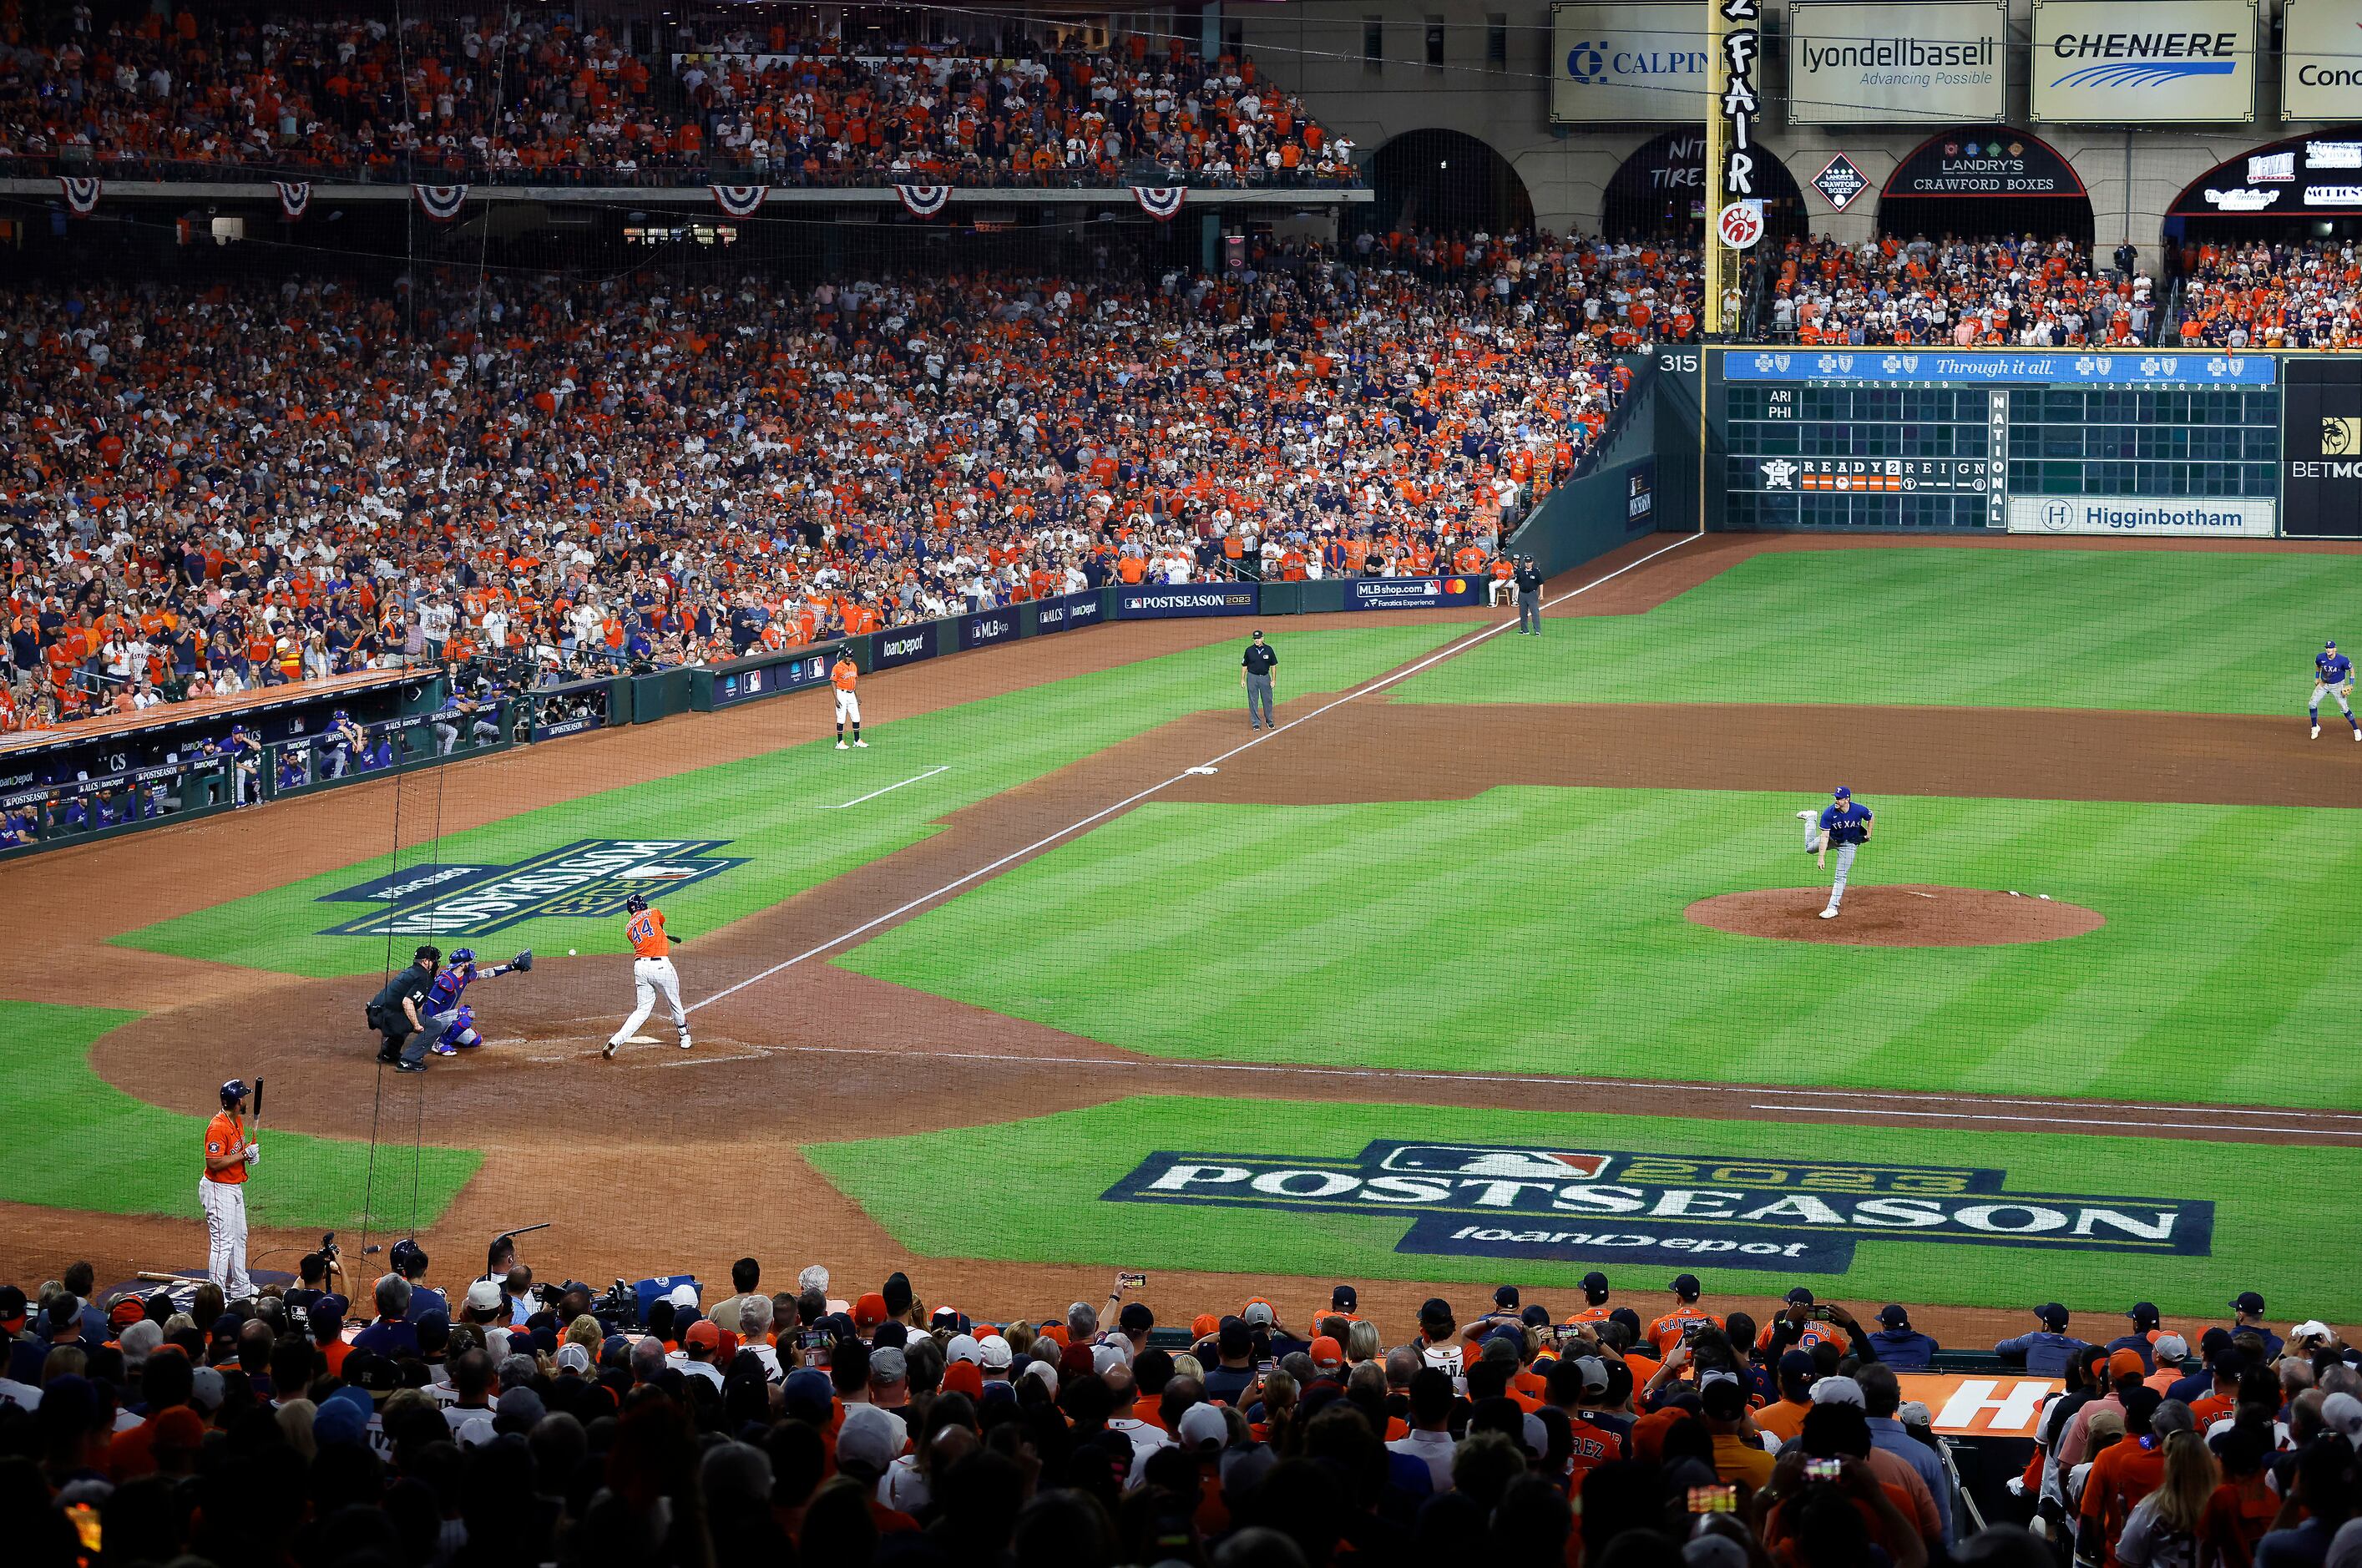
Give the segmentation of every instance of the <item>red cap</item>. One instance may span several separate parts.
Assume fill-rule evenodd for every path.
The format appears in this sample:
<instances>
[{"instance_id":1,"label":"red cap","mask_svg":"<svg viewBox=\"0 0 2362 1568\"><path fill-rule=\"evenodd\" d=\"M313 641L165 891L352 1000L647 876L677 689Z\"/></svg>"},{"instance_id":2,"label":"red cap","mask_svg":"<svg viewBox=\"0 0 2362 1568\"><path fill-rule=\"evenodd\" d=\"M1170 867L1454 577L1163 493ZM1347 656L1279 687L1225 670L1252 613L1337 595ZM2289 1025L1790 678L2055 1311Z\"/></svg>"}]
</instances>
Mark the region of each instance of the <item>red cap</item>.
<instances>
[{"instance_id":1,"label":"red cap","mask_svg":"<svg viewBox=\"0 0 2362 1568\"><path fill-rule=\"evenodd\" d=\"M882 1293L869 1292L859 1297L854 1304L853 1314L856 1328L866 1331L874 1328L887 1320L889 1315Z\"/></svg>"},{"instance_id":2,"label":"red cap","mask_svg":"<svg viewBox=\"0 0 2362 1568\"><path fill-rule=\"evenodd\" d=\"M978 1399L982 1397L983 1383L981 1369L974 1363L963 1360L948 1365L942 1378L941 1387L944 1392L964 1394L972 1399Z\"/></svg>"},{"instance_id":3,"label":"red cap","mask_svg":"<svg viewBox=\"0 0 2362 1568\"><path fill-rule=\"evenodd\" d=\"M2107 1366L2108 1375L2113 1379L2127 1375L2140 1376L2146 1375L2147 1369L2140 1353L2128 1347L2112 1353L2108 1359Z\"/></svg>"},{"instance_id":4,"label":"red cap","mask_svg":"<svg viewBox=\"0 0 2362 1568\"><path fill-rule=\"evenodd\" d=\"M701 1345L712 1348L718 1348L721 1342L722 1331L710 1319L700 1319L690 1326L684 1340L686 1345Z\"/></svg>"},{"instance_id":5,"label":"red cap","mask_svg":"<svg viewBox=\"0 0 2362 1568\"><path fill-rule=\"evenodd\" d=\"M1342 1348L1335 1338L1326 1335L1314 1338L1308 1348L1310 1358L1318 1368L1328 1370L1341 1367L1344 1361Z\"/></svg>"}]
</instances>

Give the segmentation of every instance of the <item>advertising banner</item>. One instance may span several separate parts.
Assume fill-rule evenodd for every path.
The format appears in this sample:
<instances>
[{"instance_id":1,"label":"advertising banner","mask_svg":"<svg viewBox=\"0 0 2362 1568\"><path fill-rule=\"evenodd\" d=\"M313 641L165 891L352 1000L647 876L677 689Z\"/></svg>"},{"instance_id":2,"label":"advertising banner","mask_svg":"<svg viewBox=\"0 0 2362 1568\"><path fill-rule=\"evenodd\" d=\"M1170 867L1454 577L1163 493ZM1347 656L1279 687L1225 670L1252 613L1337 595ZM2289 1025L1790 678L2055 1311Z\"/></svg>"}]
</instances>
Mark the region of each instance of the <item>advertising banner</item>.
<instances>
[{"instance_id":1,"label":"advertising banner","mask_svg":"<svg viewBox=\"0 0 2362 1568\"><path fill-rule=\"evenodd\" d=\"M1250 583L1211 583L1176 586L1128 586L1119 589L1117 612L1120 618L1162 618L1255 614L1260 602L1256 585Z\"/></svg>"},{"instance_id":2,"label":"advertising banner","mask_svg":"<svg viewBox=\"0 0 2362 1568\"><path fill-rule=\"evenodd\" d=\"M813 653L740 668L717 670L713 677L712 703L715 708L827 683L831 655Z\"/></svg>"},{"instance_id":3,"label":"advertising banner","mask_svg":"<svg viewBox=\"0 0 2362 1568\"><path fill-rule=\"evenodd\" d=\"M1551 116L1553 124L1645 123L1694 123L1703 117L1709 88L1707 44L1701 6L1683 4L1562 4L1552 6L1553 34Z\"/></svg>"},{"instance_id":4,"label":"advertising banner","mask_svg":"<svg viewBox=\"0 0 2362 1568\"><path fill-rule=\"evenodd\" d=\"M958 646L962 652L1016 639L1020 635L1018 613L1010 607L967 613L958 618Z\"/></svg>"},{"instance_id":5,"label":"advertising banner","mask_svg":"<svg viewBox=\"0 0 2362 1568\"><path fill-rule=\"evenodd\" d=\"M1903 160L1891 174L1882 191L1885 196L1959 198L2084 197L2085 187L2066 160L2041 140L2014 129L1969 127L1938 133Z\"/></svg>"},{"instance_id":6,"label":"advertising banner","mask_svg":"<svg viewBox=\"0 0 2362 1568\"><path fill-rule=\"evenodd\" d=\"M2006 6L1998 0L1927 0L1906 7L1887 4L1792 4L1788 11L1789 123L1795 125L1871 125L1922 123L1998 123L2006 113Z\"/></svg>"},{"instance_id":7,"label":"advertising banner","mask_svg":"<svg viewBox=\"0 0 2362 1568\"><path fill-rule=\"evenodd\" d=\"M1103 619L1104 602L1098 591L1089 591L1072 594L1049 597L1039 602L1037 611L1037 633L1047 634L1098 624Z\"/></svg>"},{"instance_id":8,"label":"advertising banner","mask_svg":"<svg viewBox=\"0 0 2362 1568\"><path fill-rule=\"evenodd\" d=\"M1443 577L1381 578L1348 579L1344 583L1347 610L1432 608L1449 605L1484 604L1486 601L1483 577Z\"/></svg>"},{"instance_id":9,"label":"advertising banner","mask_svg":"<svg viewBox=\"0 0 2362 1568\"><path fill-rule=\"evenodd\" d=\"M935 624L931 622L875 634L871 639L873 670L886 669L935 657L938 636Z\"/></svg>"},{"instance_id":10,"label":"advertising banner","mask_svg":"<svg viewBox=\"0 0 2362 1568\"><path fill-rule=\"evenodd\" d=\"M2285 532L2294 536L2362 538L2362 363L2335 357L2291 356L2288 366L2281 447Z\"/></svg>"},{"instance_id":11,"label":"advertising banner","mask_svg":"<svg viewBox=\"0 0 2362 1568\"><path fill-rule=\"evenodd\" d=\"M2229 215L2252 215L2275 220L2312 214L2324 215L2362 211L2362 143L2348 131L2341 136L2301 136L2257 149L2221 163L2184 189L2169 209L2169 215L2210 217ZM2356 32L2357 46L2362 46L2362 31Z\"/></svg>"},{"instance_id":12,"label":"advertising banner","mask_svg":"<svg viewBox=\"0 0 2362 1568\"><path fill-rule=\"evenodd\" d=\"M2075 496L2015 496L2009 502L2007 530L2015 534L2170 536L2184 536L2268 537L2276 534L2277 508L2272 500L2228 498L2136 498L2079 495Z\"/></svg>"},{"instance_id":13,"label":"advertising banner","mask_svg":"<svg viewBox=\"0 0 2362 1568\"><path fill-rule=\"evenodd\" d=\"M2286 0L2283 11L2281 107L2287 120L2348 121L2362 118L2362 0Z\"/></svg>"},{"instance_id":14,"label":"advertising banner","mask_svg":"<svg viewBox=\"0 0 2362 1568\"><path fill-rule=\"evenodd\" d=\"M1730 381L1803 381L1834 380L1854 382L2023 382L2098 384L2142 387L2275 385L2275 360L2264 353L2230 355L1919 350L1859 351L1732 351L1721 360L1724 373Z\"/></svg>"},{"instance_id":15,"label":"advertising banner","mask_svg":"<svg viewBox=\"0 0 2362 1568\"><path fill-rule=\"evenodd\" d=\"M2045 1399L2065 1386L2059 1380L2008 1373L1981 1376L1931 1374L1898 1374L1904 1401L1918 1400L1931 1411L1933 1430L1945 1436L2033 1439Z\"/></svg>"},{"instance_id":16,"label":"advertising banner","mask_svg":"<svg viewBox=\"0 0 2362 1568\"><path fill-rule=\"evenodd\" d=\"M2036 122L2119 125L2248 123L2257 116L2257 23L2255 0L2150 0L2130 6L2114 0L2036 0L2032 9L2031 116Z\"/></svg>"}]
</instances>

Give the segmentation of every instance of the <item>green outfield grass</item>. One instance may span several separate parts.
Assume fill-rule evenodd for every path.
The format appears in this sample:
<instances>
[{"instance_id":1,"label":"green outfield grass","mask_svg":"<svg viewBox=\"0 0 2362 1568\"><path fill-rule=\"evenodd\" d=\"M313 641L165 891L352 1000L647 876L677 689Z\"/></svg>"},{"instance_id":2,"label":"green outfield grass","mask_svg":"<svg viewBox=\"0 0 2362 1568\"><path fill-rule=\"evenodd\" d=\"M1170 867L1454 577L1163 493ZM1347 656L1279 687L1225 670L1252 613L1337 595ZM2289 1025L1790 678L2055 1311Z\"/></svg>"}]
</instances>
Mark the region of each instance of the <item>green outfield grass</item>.
<instances>
[{"instance_id":1,"label":"green outfield grass","mask_svg":"<svg viewBox=\"0 0 2362 1568\"><path fill-rule=\"evenodd\" d=\"M871 701L871 750L839 754L830 739L815 739L769 755L585 796L403 850L398 863L514 863L584 838L718 838L732 841L712 853L751 862L665 895L668 922L686 934L712 931L930 835L933 819L1024 783L1184 715L1237 700L1237 646L1228 644L1181 652L900 720L881 695ZM385 937L318 934L369 912L365 904L318 900L396 867L393 856L361 856L337 871L140 929L116 939L123 945L313 977L376 972L386 961ZM1437 647L1466 628L1440 623L1281 635L1287 695L1346 689ZM556 917L529 920L484 940L499 950L625 952L622 921ZM847 810L826 809L944 764L949 769Z\"/></svg>"},{"instance_id":2,"label":"green outfield grass","mask_svg":"<svg viewBox=\"0 0 2362 1568\"><path fill-rule=\"evenodd\" d=\"M864 944L837 961L861 972L1157 1055L1396 1067L1592 1073L1709 1081L1869 1086L2220 1102L2362 1107L2362 1059L2351 1052L2351 975L2362 955L2362 845L2350 813L2329 810L1916 798L1876 798L1880 834L1857 863L1856 883L1911 882L2043 893L2100 911L2107 924L2070 941L1984 948L1876 948L1776 941L1716 932L1683 919L1688 904L1718 892L1827 883L1800 848L1795 797L1738 792L1499 788L1469 801L1286 807L1150 804Z\"/></svg>"},{"instance_id":3,"label":"green outfield grass","mask_svg":"<svg viewBox=\"0 0 2362 1568\"><path fill-rule=\"evenodd\" d=\"M1469 1110L1441 1107L1142 1097L1029 1120L905 1137L805 1146L803 1156L900 1242L921 1254L1153 1268L1173 1260L1238 1273L1518 1283L1570 1296L1584 1271L1605 1266L1618 1286L1659 1289L1672 1264L1625 1264L1610 1250L1555 1263L1396 1252L1410 1214L1335 1214L1115 1200L1102 1197L1155 1152L1344 1162L1378 1139L1705 1156L2001 1169L2011 1190L2215 1203L2209 1256L2069 1251L1878 1239L1860 1241L1849 1269L1838 1275L1694 1266L1710 1296L1770 1303L1799 1281L1864 1313L1884 1300L1983 1305L2056 1297L2076 1309L2114 1314L2136 1298L2203 1323L2219 1320L2231 1293L2257 1288L2283 1317L2362 1318L2362 1275L2350 1266L2362 1222L2344 1209L2289 1198L2350 1187L2352 1150L2014 1132L1975 1132ZM1672 1221L1617 1220L1624 1232L1669 1230Z\"/></svg>"},{"instance_id":4,"label":"green outfield grass","mask_svg":"<svg viewBox=\"0 0 2362 1568\"><path fill-rule=\"evenodd\" d=\"M1399 685L1393 700L1435 702L1705 702L1911 704L2100 708L2302 716L2313 656L2326 637L2362 643L2362 557L2295 551L2247 554L2134 550L2073 551L1904 547L1760 553L1643 615L1552 619L1543 638L1496 637Z\"/></svg>"},{"instance_id":5,"label":"green outfield grass","mask_svg":"<svg viewBox=\"0 0 2362 1568\"><path fill-rule=\"evenodd\" d=\"M182 1114L137 1100L98 1077L88 1064L88 1049L98 1037L138 1015L118 1010L0 1000L0 1124L11 1129L11 1169L0 1196L18 1203L102 1212L201 1218L197 1191L205 1125L212 1112ZM258 1138L265 1153L248 1188L249 1218L257 1224L333 1228L360 1225L371 1173L367 1144L266 1129ZM415 1214L422 1226L438 1216L479 1167L481 1156L475 1151L387 1142L377 1152L374 1173L376 1215L381 1223Z\"/></svg>"}]
</instances>

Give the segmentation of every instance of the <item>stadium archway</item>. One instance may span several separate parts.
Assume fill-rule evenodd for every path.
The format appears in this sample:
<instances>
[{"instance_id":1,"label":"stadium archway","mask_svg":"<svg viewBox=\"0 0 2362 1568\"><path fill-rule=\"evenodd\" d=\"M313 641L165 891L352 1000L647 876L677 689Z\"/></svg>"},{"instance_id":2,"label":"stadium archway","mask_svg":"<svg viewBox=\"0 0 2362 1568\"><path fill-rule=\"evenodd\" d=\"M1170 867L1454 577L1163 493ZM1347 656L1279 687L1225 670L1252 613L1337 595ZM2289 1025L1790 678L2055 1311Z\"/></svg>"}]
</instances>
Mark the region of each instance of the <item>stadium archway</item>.
<instances>
[{"instance_id":1,"label":"stadium archway","mask_svg":"<svg viewBox=\"0 0 2362 1568\"><path fill-rule=\"evenodd\" d=\"M1976 125L1939 131L1899 162L1881 193L1877 228L1882 234L1938 239L1946 235L1970 237L2033 233L2045 241L2063 235L2088 248L2094 240L2094 218L2087 190L2068 160L2041 138L2007 126Z\"/></svg>"},{"instance_id":2,"label":"stadium archway","mask_svg":"<svg viewBox=\"0 0 2362 1568\"><path fill-rule=\"evenodd\" d=\"M2162 234L2169 245L2202 239L2233 239L2245 242L2288 243L2362 236L2362 125L2346 125L2270 142L2218 165L2183 189L2168 209Z\"/></svg>"},{"instance_id":3,"label":"stadium archway","mask_svg":"<svg viewBox=\"0 0 2362 1568\"><path fill-rule=\"evenodd\" d=\"M1455 130L1429 127L1405 132L1389 140L1369 159L1368 171L1374 196L1372 217L1378 229L1504 233L1532 227L1534 206L1521 179L1507 160L1482 139Z\"/></svg>"},{"instance_id":4,"label":"stadium archway","mask_svg":"<svg viewBox=\"0 0 2362 1568\"><path fill-rule=\"evenodd\" d=\"M1686 127L1662 133L1636 149L1616 171L1604 192L1602 230L1606 238L1679 237L1694 246L1703 235L1705 222L1705 133L1701 127ZM1807 215L1800 189L1778 156L1759 145L1756 170L1759 195L1764 200L1768 230L1772 237L1801 237L1807 232Z\"/></svg>"}]
</instances>

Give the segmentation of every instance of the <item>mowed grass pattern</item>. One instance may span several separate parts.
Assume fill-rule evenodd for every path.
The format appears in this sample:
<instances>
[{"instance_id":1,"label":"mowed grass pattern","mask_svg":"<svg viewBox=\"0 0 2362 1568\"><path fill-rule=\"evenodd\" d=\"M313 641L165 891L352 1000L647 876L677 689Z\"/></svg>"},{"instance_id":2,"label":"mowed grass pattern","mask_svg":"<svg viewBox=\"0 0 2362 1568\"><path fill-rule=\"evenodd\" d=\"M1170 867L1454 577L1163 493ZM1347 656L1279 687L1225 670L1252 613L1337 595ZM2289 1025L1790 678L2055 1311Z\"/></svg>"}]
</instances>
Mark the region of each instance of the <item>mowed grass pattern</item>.
<instances>
[{"instance_id":1,"label":"mowed grass pattern","mask_svg":"<svg viewBox=\"0 0 2362 1568\"><path fill-rule=\"evenodd\" d=\"M2288 1193L2333 1192L2351 1184L2352 1150L2003 1131L1951 1133L1917 1127L1866 1127L1223 1098L1135 1097L1077 1111L904 1137L805 1146L803 1157L918 1253L1131 1268L1179 1258L1247 1274L1463 1281L1486 1287L1507 1276L1556 1307L1591 1267L1628 1284L1612 1251L1568 1263L1396 1253L1411 1214L1300 1214L1272 1209L1101 1200L1101 1196L1153 1153L1350 1159L1377 1138L1756 1160L1832 1160L2003 1170L2008 1190L2215 1203L2209 1256L2193 1257L1864 1239L1844 1275L1802 1276L1826 1299L1952 1304L1994 1305L2058 1298L2078 1312L2115 1313L2135 1298L2155 1301L2169 1318L2220 1322L2233 1285L2337 1323L2362 1318L2362 1275L2349 1265L2362 1226L2347 1207L2287 1201ZM1797 1274L1695 1266L1710 1296L1775 1299ZM1670 1265L1651 1265L1640 1282L1658 1287ZM1663 1230L1667 1222L1618 1221L1619 1228Z\"/></svg>"},{"instance_id":2,"label":"mowed grass pattern","mask_svg":"<svg viewBox=\"0 0 2362 1568\"><path fill-rule=\"evenodd\" d=\"M2178 1101L2362 1108L2362 1058L2345 1049L2362 938L2362 846L2347 813L2324 810L1919 798L1873 798L1880 828L1854 878L2040 892L2101 911L2107 924L2070 941L1992 947L1875 948L1755 939L1692 924L1683 912L1695 900L1739 889L1827 886L1799 845L1794 797L1755 793L1500 788L1470 801L1279 807L1150 804L877 938L837 961L857 971L1156 1055L1397 1068L1635 1076L1677 1080L1988 1091Z\"/></svg>"},{"instance_id":3,"label":"mowed grass pattern","mask_svg":"<svg viewBox=\"0 0 2362 1568\"><path fill-rule=\"evenodd\" d=\"M2301 721L2313 656L2326 637L2362 645L2362 556L2286 551L2268 554L1904 547L1757 554L1643 615L1551 619L1542 638L1499 637L1402 683L1391 700L1429 702L1691 702L1913 704L2280 714Z\"/></svg>"},{"instance_id":4,"label":"mowed grass pattern","mask_svg":"<svg viewBox=\"0 0 2362 1568\"><path fill-rule=\"evenodd\" d=\"M1237 669L1242 637L903 719L895 716L889 692L866 693L871 749L840 754L825 730L766 755L560 802L434 842L414 838L401 855L359 858L344 868L132 932L120 944L313 977L375 972L388 963L385 937L319 934L369 912L364 904L318 900L403 864L514 863L582 838L720 838L731 841L714 853L750 862L664 895L668 922L686 935L710 932L926 837L939 817L1027 782L1190 712L1240 703ZM1286 696L1346 690L1444 644L1466 626L1441 623L1277 635ZM559 918L531 919L497 933L497 951L624 953L624 921ZM947 769L848 809L830 809L941 765ZM397 963L417 937L393 943ZM1121 635L1117 627L1080 635Z\"/></svg>"}]
</instances>

